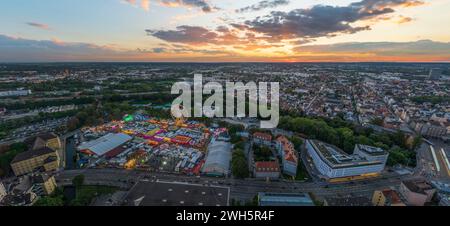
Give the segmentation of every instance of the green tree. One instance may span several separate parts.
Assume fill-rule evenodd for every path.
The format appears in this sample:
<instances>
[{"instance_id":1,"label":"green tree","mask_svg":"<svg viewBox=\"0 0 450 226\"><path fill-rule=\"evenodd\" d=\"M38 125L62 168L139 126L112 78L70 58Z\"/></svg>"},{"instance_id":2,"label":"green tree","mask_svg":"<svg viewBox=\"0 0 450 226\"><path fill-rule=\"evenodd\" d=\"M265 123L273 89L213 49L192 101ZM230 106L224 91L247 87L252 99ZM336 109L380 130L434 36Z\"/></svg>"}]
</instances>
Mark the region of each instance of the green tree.
<instances>
[{"instance_id":1,"label":"green tree","mask_svg":"<svg viewBox=\"0 0 450 226\"><path fill-rule=\"evenodd\" d=\"M234 151L232 157L232 174L237 178L247 178L249 175L248 166L246 158L243 150L239 149L238 149Z\"/></svg>"},{"instance_id":2,"label":"green tree","mask_svg":"<svg viewBox=\"0 0 450 226\"><path fill-rule=\"evenodd\" d=\"M290 139L290 140L293 144L295 149L298 151L300 150L302 145L303 145L303 140L300 138L296 136L292 136Z\"/></svg>"},{"instance_id":3,"label":"green tree","mask_svg":"<svg viewBox=\"0 0 450 226\"><path fill-rule=\"evenodd\" d=\"M61 196L52 197L50 196L45 196L47 197L42 197L38 199L38 201L33 205L36 206L63 206L64 204L63 197Z\"/></svg>"},{"instance_id":4,"label":"green tree","mask_svg":"<svg viewBox=\"0 0 450 226\"><path fill-rule=\"evenodd\" d=\"M413 141L412 146L412 150L414 150L418 148L422 145L423 141L423 138L420 136L416 136Z\"/></svg>"}]
</instances>

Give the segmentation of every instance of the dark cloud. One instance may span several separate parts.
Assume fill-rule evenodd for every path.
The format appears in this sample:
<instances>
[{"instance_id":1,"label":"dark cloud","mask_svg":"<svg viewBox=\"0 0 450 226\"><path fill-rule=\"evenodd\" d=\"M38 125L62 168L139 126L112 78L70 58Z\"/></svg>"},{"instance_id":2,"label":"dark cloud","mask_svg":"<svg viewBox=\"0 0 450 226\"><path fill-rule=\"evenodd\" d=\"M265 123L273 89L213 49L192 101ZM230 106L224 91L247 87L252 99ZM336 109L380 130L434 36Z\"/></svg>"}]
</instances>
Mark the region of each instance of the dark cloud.
<instances>
[{"instance_id":1,"label":"dark cloud","mask_svg":"<svg viewBox=\"0 0 450 226\"><path fill-rule=\"evenodd\" d=\"M163 5L172 6L184 6L200 8L202 11L208 13L213 11L213 9L218 9L216 8L211 6L207 1L203 0L160 0L160 1Z\"/></svg>"},{"instance_id":2,"label":"dark cloud","mask_svg":"<svg viewBox=\"0 0 450 226\"><path fill-rule=\"evenodd\" d=\"M254 11L259 11L264 9L273 8L284 5L287 5L291 2L288 0L265 0L256 4L238 9L237 8L236 12L239 13Z\"/></svg>"},{"instance_id":3,"label":"dark cloud","mask_svg":"<svg viewBox=\"0 0 450 226\"><path fill-rule=\"evenodd\" d=\"M100 46L87 43L67 43L59 41L39 40L34 40L10 37L11 36L0 35L0 62L29 61L57 61L66 59L68 57L83 58L102 55L106 56L115 54L118 52L111 48L104 46Z\"/></svg>"},{"instance_id":4,"label":"dark cloud","mask_svg":"<svg viewBox=\"0 0 450 226\"><path fill-rule=\"evenodd\" d=\"M151 52L158 53L163 53L167 51L166 48L153 48L153 51Z\"/></svg>"},{"instance_id":5,"label":"dark cloud","mask_svg":"<svg viewBox=\"0 0 450 226\"><path fill-rule=\"evenodd\" d=\"M175 30L149 30L151 29L146 30L147 34L169 42L186 43L194 44L203 43L207 43L211 41L216 39L218 35L214 32L202 27L198 26L190 26L184 25L186 26L180 26Z\"/></svg>"},{"instance_id":6,"label":"dark cloud","mask_svg":"<svg viewBox=\"0 0 450 226\"><path fill-rule=\"evenodd\" d=\"M50 27L46 24L39 23L33 22L27 22L26 24L30 26L46 30L50 30Z\"/></svg>"},{"instance_id":7,"label":"dark cloud","mask_svg":"<svg viewBox=\"0 0 450 226\"><path fill-rule=\"evenodd\" d=\"M354 26L353 23L376 18L388 14L395 12L394 7L403 7L419 5L422 1L412 0L363 0L363 1L352 3L347 6L338 6L316 5L307 9L296 9L289 12L273 11L268 16L258 17L253 20L249 20L244 23L249 30L266 35L269 38L276 40L302 38L303 40L312 39L320 37L325 37L334 36L338 34L350 33L354 33L365 30L369 30L370 26Z\"/></svg>"},{"instance_id":8,"label":"dark cloud","mask_svg":"<svg viewBox=\"0 0 450 226\"><path fill-rule=\"evenodd\" d=\"M424 3L418 0L363 0L361 1L352 3L346 6L338 6L318 5L305 9L297 9L287 12L277 11L273 11L268 15L259 17L239 23L229 23L228 26L221 26L213 30L197 26L180 26L174 30L147 30L148 35L153 36L165 41L170 42L190 44L201 44L240 45L248 44L253 46L257 45L264 46L268 43L277 44L285 40L289 40L292 43L300 45L311 42L320 37L331 37L343 34L350 34L372 29L369 25L355 25L356 22L365 21L369 20L373 21L391 19L390 15L394 13L396 8L414 6ZM239 36L236 33L241 32Z\"/></svg>"}]
</instances>

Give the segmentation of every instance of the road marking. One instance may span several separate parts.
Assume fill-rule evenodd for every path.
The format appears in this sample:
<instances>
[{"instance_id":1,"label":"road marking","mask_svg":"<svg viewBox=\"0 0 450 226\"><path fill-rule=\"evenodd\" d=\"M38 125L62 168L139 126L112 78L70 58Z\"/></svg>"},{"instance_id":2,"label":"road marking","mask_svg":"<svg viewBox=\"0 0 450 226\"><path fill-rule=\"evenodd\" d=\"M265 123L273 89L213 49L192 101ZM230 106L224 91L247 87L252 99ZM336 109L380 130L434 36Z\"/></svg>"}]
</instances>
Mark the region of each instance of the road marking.
<instances>
[{"instance_id":1,"label":"road marking","mask_svg":"<svg viewBox=\"0 0 450 226\"><path fill-rule=\"evenodd\" d=\"M430 148L433 158L434 161L436 166L436 170L439 172L441 171L440 167L435 151L434 147L430 145Z\"/></svg>"},{"instance_id":2,"label":"road marking","mask_svg":"<svg viewBox=\"0 0 450 226\"><path fill-rule=\"evenodd\" d=\"M450 164L445 152L443 148L441 148L441 152L444 159L444 162L446 165L448 175L450 176Z\"/></svg>"}]
</instances>

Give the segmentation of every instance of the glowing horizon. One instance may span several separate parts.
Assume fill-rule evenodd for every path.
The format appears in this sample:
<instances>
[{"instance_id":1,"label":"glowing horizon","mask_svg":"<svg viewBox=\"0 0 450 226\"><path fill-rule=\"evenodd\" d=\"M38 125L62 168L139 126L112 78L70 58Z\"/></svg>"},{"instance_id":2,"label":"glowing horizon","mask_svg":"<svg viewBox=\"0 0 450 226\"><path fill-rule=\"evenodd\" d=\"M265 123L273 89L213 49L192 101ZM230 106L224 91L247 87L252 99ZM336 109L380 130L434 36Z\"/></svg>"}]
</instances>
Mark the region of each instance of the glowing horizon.
<instances>
[{"instance_id":1,"label":"glowing horizon","mask_svg":"<svg viewBox=\"0 0 450 226\"><path fill-rule=\"evenodd\" d=\"M275 0L251 0L243 2L224 0L79 0L50 1L41 0L0 1L0 25L3 29L0 33L0 62L140 62L450 62L450 33L447 27L450 20L450 0L307 0L303 1Z\"/></svg>"}]
</instances>

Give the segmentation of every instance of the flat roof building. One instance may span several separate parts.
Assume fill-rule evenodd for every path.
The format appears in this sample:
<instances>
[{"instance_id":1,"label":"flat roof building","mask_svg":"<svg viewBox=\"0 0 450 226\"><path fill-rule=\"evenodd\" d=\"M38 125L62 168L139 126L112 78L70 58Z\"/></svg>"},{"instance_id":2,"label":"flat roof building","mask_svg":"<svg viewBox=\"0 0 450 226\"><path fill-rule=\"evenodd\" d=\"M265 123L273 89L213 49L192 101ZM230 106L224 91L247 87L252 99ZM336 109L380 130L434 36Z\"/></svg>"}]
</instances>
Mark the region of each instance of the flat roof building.
<instances>
[{"instance_id":1,"label":"flat roof building","mask_svg":"<svg viewBox=\"0 0 450 226\"><path fill-rule=\"evenodd\" d=\"M370 161L378 161L384 163L382 164L386 164L388 157L388 152L378 147L374 147L366 145L358 144L355 145L354 154L357 155L358 155Z\"/></svg>"},{"instance_id":2,"label":"flat roof building","mask_svg":"<svg viewBox=\"0 0 450 226\"><path fill-rule=\"evenodd\" d=\"M314 206L313 200L311 198L307 193L268 193L260 192L262 193L258 193L258 202L259 206Z\"/></svg>"},{"instance_id":3,"label":"flat roof building","mask_svg":"<svg viewBox=\"0 0 450 226\"><path fill-rule=\"evenodd\" d=\"M165 182L161 181L155 182L149 182L141 181L130 190L125 200L125 205L128 206L212 206L229 206L229 197L230 189L229 187L207 186L177 182Z\"/></svg>"},{"instance_id":4,"label":"flat roof building","mask_svg":"<svg viewBox=\"0 0 450 226\"><path fill-rule=\"evenodd\" d=\"M313 161L315 166L322 175L323 176L329 179L336 178L360 176L371 175L375 175L380 173L384 170L385 164L384 158L387 158L387 154L381 154L382 160L379 160L376 156L382 152L378 150L371 154L361 150L351 156L335 146L315 140L306 140L306 146L307 150ZM364 150L370 150L362 146L356 146L359 151L361 147ZM362 156L358 155L364 153Z\"/></svg>"},{"instance_id":5,"label":"flat roof building","mask_svg":"<svg viewBox=\"0 0 450 226\"><path fill-rule=\"evenodd\" d=\"M371 200L369 198L362 196L349 196L347 197L329 197L325 198L324 203L325 206L372 206Z\"/></svg>"},{"instance_id":6,"label":"flat roof building","mask_svg":"<svg viewBox=\"0 0 450 226\"><path fill-rule=\"evenodd\" d=\"M229 175L230 171L231 152L232 146L231 148L231 143L227 142L219 141L213 141L208 147L208 152L204 166L203 164L202 173L207 175L218 176L225 176Z\"/></svg>"},{"instance_id":7,"label":"flat roof building","mask_svg":"<svg viewBox=\"0 0 450 226\"><path fill-rule=\"evenodd\" d=\"M126 134L120 133L110 133L108 134L95 140L82 144L78 147L78 150L82 151L99 156L102 156L129 141L133 138L132 137Z\"/></svg>"}]
</instances>

